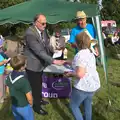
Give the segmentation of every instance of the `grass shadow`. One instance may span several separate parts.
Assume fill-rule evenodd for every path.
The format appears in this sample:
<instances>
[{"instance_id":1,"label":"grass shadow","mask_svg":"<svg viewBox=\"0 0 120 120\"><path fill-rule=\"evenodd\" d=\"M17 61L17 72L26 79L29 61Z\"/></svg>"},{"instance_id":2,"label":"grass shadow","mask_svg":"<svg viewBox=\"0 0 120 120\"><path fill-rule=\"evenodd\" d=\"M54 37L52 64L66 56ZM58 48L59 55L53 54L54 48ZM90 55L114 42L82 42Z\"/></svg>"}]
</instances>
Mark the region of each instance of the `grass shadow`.
<instances>
[{"instance_id":1,"label":"grass shadow","mask_svg":"<svg viewBox=\"0 0 120 120\"><path fill-rule=\"evenodd\" d=\"M69 102L67 98L63 98L59 99L61 103L67 107L68 109L69 105Z\"/></svg>"},{"instance_id":2,"label":"grass shadow","mask_svg":"<svg viewBox=\"0 0 120 120\"><path fill-rule=\"evenodd\" d=\"M98 112L96 112L98 111L93 109L93 120L107 120L103 115Z\"/></svg>"},{"instance_id":3,"label":"grass shadow","mask_svg":"<svg viewBox=\"0 0 120 120\"><path fill-rule=\"evenodd\" d=\"M59 115L64 119L62 120L71 120L71 116L67 115L63 110L63 108L62 108L60 104L61 104L61 102L63 106L64 105L69 109L67 105L69 105L67 100L65 99L49 99L50 102L55 111L57 111ZM58 101L60 101L60 103L59 105Z\"/></svg>"},{"instance_id":4,"label":"grass shadow","mask_svg":"<svg viewBox=\"0 0 120 120\"><path fill-rule=\"evenodd\" d=\"M13 120L13 118L12 113L10 109L11 109L11 103L10 98L6 98L5 102L2 104L1 103L0 112L0 120Z\"/></svg>"},{"instance_id":5,"label":"grass shadow","mask_svg":"<svg viewBox=\"0 0 120 120\"><path fill-rule=\"evenodd\" d=\"M92 110L93 120L109 120L103 115L105 115L104 112L106 112L108 108L108 105L105 103L104 105L100 103L102 102L99 101L91 107L94 108Z\"/></svg>"}]
</instances>

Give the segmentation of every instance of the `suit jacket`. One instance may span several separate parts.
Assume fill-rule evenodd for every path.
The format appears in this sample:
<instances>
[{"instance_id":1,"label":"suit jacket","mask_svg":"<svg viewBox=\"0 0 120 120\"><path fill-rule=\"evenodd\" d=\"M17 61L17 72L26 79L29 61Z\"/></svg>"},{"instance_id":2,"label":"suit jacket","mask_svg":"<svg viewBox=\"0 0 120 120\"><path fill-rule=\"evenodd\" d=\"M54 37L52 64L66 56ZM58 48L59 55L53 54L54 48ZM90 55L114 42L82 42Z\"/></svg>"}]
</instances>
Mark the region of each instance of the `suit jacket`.
<instances>
[{"instance_id":1,"label":"suit jacket","mask_svg":"<svg viewBox=\"0 0 120 120\"><path fill-rule=\"evenodd\" d=\"M42 42L42 39L39 34L35 27L36 26L32 26L28 28L25 34L25 41L24 54L27 58L27 69L35 72L39 72L43 71L44 68L48 65L52 64L53 60L53 58L49 55L49 53L50 55L48 46L49 42L48 37L45 31L43 33L44 38L45 42Z\"/></svg>"}]
</instances>

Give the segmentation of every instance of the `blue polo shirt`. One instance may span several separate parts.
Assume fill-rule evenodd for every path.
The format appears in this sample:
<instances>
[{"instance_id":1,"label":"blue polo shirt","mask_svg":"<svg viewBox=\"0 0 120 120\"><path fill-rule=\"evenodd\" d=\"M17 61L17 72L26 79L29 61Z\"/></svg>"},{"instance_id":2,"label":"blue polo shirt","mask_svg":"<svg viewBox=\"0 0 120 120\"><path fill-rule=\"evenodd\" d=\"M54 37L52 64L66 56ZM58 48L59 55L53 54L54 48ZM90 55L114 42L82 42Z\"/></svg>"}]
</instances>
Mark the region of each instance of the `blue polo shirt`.
<instances>
[{"instance_id":1,"label":"blue polo shirt","mask_svg":"<svg viewBox=\"0 0 120 120\"><path fill-rule=\"evenodd\" d=\"M88 24L87 23L86 28L81 28L80 26L76 26L76 27L72 29L70 37L70 40L67 42L74 43L75 43L76 34L77 36L79 33L84 31L84 29L87 29L93 38L96 38L96 33L93 25L92 24ZM79 52L78 51L77 47L76 49L75 47L75 53Z\"/></svg>"}]
</instances>

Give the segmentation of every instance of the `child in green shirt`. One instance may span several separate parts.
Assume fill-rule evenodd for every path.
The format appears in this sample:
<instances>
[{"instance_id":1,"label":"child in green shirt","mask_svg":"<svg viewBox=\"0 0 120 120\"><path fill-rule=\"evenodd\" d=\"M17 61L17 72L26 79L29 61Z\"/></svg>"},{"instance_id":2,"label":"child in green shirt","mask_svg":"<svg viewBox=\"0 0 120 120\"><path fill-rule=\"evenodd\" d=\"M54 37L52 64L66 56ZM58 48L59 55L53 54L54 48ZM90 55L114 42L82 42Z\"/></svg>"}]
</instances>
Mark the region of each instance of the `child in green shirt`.
<instances>
[{"instance_id":1,"label":"child in green shirt","mask_svg":"<svg viewBox=\"0 0 120 120\"><path fill-rule=\"evenodd\" d=\"M15 118L15 120L34 120L34 117L32 109L33 99L32 100L31 88L29 83L27 79L25 78L24 74L23 70L24 71L26 63L25 65L25 63L26 61L24 56L22 55L18 55L10 59L10 65L11 65L13 69L12 73L9 74L6 80L7 90L10 94L12 102L12 111Z\"/></svg>"}]
</instances>

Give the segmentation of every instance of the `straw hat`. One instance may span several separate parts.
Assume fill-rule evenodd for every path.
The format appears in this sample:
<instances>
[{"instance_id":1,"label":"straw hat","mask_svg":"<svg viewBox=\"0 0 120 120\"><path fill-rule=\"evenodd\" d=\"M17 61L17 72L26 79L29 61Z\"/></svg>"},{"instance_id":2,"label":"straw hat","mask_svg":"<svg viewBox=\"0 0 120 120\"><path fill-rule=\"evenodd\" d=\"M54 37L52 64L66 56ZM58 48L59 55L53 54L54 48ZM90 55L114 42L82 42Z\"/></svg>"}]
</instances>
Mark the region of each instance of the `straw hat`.
<instances>
[{"instance_id":1,"label":"straw hat","mask_svg":"<svg viewBox=\"0 0 120 120\"><path fill-rule=\"evenodd\" d=\"M77 11L76 15L76 19L82 18L86 18L87 17L84 11Z\"/></svg>"}]
</instances>

